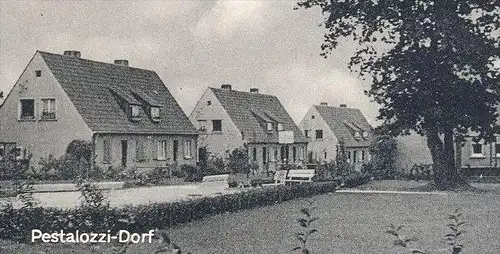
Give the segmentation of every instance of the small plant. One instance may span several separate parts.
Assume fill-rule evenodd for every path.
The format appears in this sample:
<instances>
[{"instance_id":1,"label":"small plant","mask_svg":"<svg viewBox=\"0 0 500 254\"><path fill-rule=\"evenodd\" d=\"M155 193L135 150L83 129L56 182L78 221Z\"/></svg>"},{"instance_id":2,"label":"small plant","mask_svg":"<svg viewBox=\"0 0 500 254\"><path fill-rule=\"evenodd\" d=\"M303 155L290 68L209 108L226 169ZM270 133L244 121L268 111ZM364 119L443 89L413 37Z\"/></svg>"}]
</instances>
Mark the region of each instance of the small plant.
<instances>
[{"instance_id":1,"label":"small plant","mask_svg":"<svg viewBox=\"0 0 500 254\"><path fill-rule=\"evenodd\" d=\"M461 219L462 215L459 209L456 209L455 212L448 217L448 218L453 221L447 225L451 231L451 232L445 235L445 238L452 249L452 254L457 254L462 252L463 246L463 245L458 242L458 237L464 233L465 231L461 229L461 226L465 224L466 222Z\"/></svg>"},{"instance_id":2,"label":"small plant","mask_svg":"<svg viewBox=\"0 0 500 254\"><path fill-rule=\"evenodd\" d=\"M317 208L313 205L313 201L307 200L308 206L299 210L304 217L297 220L299 224L302 229L302 231L296 234L296 239L300 242L299 246L293 248L292 251L299 251L304 254L308 254L312 252L307 248L307 242L310 236L317 232L317 230L311 227L313 222L319 219L318 217L313 217L311 213Z\"/></svg>"},{"instance_id":3,"label":"small plant","mask_svg":"<svg viewBox=\"0 0 500 254\"><path fill-rule=\"evenodd\" d=\"M393 243L395 247L396 246L407 248L411 242L417 241L418 240L414 237L408 237L401 234L401 229L405 226L401 225L396 227L395 225L391 224L386 232L387 233L395 237L396 238ZM411 251L414 254L423 253L422 251L415 249Z\"/></svg>"},{"instance_id":4,"label":"small plant","mask_svg":"<svg viewBox=\"0 0 500 254\"><path fill-rule=\"evenodd\" d=\"M448 217L452 222L446 225L452 231L444 236L448 244L451 248L451 254L457 254L462 253L463 245L458 242L458 237L462 235L465 231L460 228L467 222L461 220L462 215L459 209L456 209L454 213L448 216ZM389 229L385 232L396 237L393 245L407 248L410 242L416 241L416 237L408 238L400 234L400 230L404 227L402 226L396 227L391 224ZM429 253L417 249L413 249L411 254L424 254Z\"/></svg>"},{"instance_id":5,"label":"small plant","mask_svg":"<svg viewBox=\"0 0 500 254\"><path fill-rule=\"evenodd\" d=\"M34 187L33 189L33 184L31 180L17 180L19 181L15 181L13 185L15 193L18 195L18 198L21 202L21 209L29 209L34 208L37 204L38 203L34 197L33 198Z\"/></svg>"},{"instance_id":6,"label":"small plant","mask_svg":"<svg viewBox=\"0 0 500 254\"><path fill-rule=\"evenodd\" d=\"M165 230L160 230L156 229L155 231L156 231L154 235L156 240L160 243L161 243L159 247L156 249L155 253L172 253L181 254L183 253L180 247L171 241L170 237L168 235ZM186 252L186 254L191 254L188 252Z\"/></svg>"},{"instance_id":7,"label":"small plant","mask_svg":"<svg viewBox=\"0 0 500 254\"><path fill-rule=\"evenodd\" d=\"M96 186L89 183L82 183L80 184L79 185L79 189L82 195L81 198L83 199L81 205L82 208L95 209L99 210L104 208L104 209L109 207L109 202L105 196L104 197L103 191L98 189Z\"/></svg>"}]
</instances>

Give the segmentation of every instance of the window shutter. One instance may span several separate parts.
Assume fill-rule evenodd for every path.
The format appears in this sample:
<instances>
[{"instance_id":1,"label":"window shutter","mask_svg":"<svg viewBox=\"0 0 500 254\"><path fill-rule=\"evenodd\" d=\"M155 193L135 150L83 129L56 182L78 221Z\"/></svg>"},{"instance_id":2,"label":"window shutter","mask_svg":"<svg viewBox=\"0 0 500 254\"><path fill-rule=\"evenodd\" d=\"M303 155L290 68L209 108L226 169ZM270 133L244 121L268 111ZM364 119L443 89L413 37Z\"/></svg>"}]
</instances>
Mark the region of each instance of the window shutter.
<instances>
[{"instance_id":1,"label":"window shutter","mask_svg":"<svg viewBox=\"0 0 500 254\"><path fill-rule=\"evenodd\" d=\"M111 141L108 139L104 139L103 144L103 162L108 163L110 163L112 159L111 156Z\"/></svg>"}]
</instances>

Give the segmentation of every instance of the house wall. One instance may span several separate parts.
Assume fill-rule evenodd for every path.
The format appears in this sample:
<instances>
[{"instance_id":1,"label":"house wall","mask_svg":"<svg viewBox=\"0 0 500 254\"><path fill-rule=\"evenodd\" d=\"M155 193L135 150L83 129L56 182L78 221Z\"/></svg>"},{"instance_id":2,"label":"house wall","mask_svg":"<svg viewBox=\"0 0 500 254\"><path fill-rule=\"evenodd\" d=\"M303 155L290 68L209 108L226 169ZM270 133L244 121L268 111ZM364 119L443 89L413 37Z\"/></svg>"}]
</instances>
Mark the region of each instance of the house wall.
<instances>
[{"instance_id":1,"label":"house wall","mask_svg":"<svg viewBox=\"0 0 500 254\"><path fill-rule=\"evenodd\" d=\"M299 125L299 127L304 134L305 130L309 130L309 142L307 146L307 151L312 153L314 160L319 161L327 162L328 161L335 161L336 159L338 140L328 125L321 116L315 107L311 107L304 117ZM323 139L316 139L316 130L323 130ZM326 159L325 156L325 151L326 153ZM311 117L314 116L314 119Z\"/></svg>"},{"instance_id":2,"label":"house wall","mask_svg":"<svg viewBox=\"0 0 500 254\"><path fill-rule=\"evenodd\" d=\"M495 143L484 144L484 141L479 141L479 144L482 144L482 155L473 154L472 144L474 144L472 138L467 138L465 142L462 147L461 158L462 158L461 165L462 168L485 168L500 167L500 156L496 157L498 152L499 156L500 152L495 150ZM497 138L497 143L500 143L500 138Z\"/></svg>"},{"instance_id":3,"label":"house wall","mask_svg":"<svg viewBox=\"0 0 500 254\"><path fill-rule=\"evenodd\" d=\"M14 142L18 145L27 150L27 153L32 155L31 165L37 167L39 159L51 155L57 158L64 154L68 144L74 140L82 140L91 141L92 137L92 132L87 126L66 94L43 60L39 53L36 53L7 97L4 103L0 108L0 142ZM35 99L35 120L18 120L18 112L20 99ZM42 98L54 98L56 102L56 116L57 120L41 120ZM35 70L42 70L42 77L36 77Z\"/></svg>"},{"instance_id":4,"label":"house wall","mask_svg":"<svg viewBox=\"0 0 500 254\"><path fill-rule=\"evenodd\" d=\"M296 164L305 163L307 145L304 143L282 144L272 143L274 144L250 143L248 146L248 155L250 162L259 165L259 172L265 172L266 168L270 171L276 171L278 163L285 163L285 161L281 159L281 147L284 146L288 149L288 157L287 159L290 164ZM265 147L266 149L267 158L264 162L264 156L263 151ZM293 150L294 146L296 150L296 155L294 161L293 154ZM253 155L254 147L256 150L256 159Z\"/></svg>"},{"instance_id":5,"label":"house wall","mask_svg":"<svg viewBox=\"0 0 500 254\"><path fill-rule=\"evenodd\" d=\"M95 145L95 161L96 165L104 169L111 167L115 169L119 168L123 168L122 163L122 141L127 140L127 157L126 168L149 169L170 165L196 164L197 152L197 143L196 135L149 135L131 134L127 135L111 134L96 134L94 143ZM167 154L165 160L157 160L157 146L156 141L160 141L165 139L167 142ZM145 156L144 160L140 161L137 158L137 146L138 142L144 142L145 148ZM108 140L110 146L111 162L104 162L104 140ZM185 140L192 140L191 157L186 157L184 153ZM174 156L174 140L178 140L178 146L177 161L174 161L173 154Z\"/></svg>"},{"instance_id":6,"label":"house wall","mask_svg":"<svg viewBox=\"0 0 500 254\"><path fill-rule=\"evenodd\" d=\"M222 156L227 151L231 151L237 148L243 147L243 140L240 132L232 121L227 113L212 91L208 88L196 105L189 118L196 129L200 129L200 125L199 120L206 120L206 131L201 132L198 139L199 147L207 146L207 151L216 156ZM222 132L212 132L212 120L222 120ZM210 101L212 105L208 105L207 101Z\"/></svg>"}]
</instances>

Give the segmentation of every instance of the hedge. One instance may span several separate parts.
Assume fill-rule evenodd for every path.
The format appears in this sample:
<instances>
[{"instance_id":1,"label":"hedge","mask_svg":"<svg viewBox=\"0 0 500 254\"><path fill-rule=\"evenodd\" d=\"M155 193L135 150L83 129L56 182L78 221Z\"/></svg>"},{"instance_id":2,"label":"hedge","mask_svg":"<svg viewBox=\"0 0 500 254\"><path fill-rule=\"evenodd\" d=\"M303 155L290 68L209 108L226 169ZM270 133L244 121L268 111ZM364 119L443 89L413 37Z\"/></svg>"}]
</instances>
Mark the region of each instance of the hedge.
<instances>
[{"instance_id":1,"label":"hedge","mask_svg":"<svg viewBox=\"0 0 500 254\"><path fill-rule=\"evenodd\" d=\"M67 233L79 231L84 232L106 232L110 230L113 234L123 229L133 232L143 233L156 228L167 228L203 218L210 215L218 214L274 204L297 198L308 197L319 194L334 192L337 185L333 182L323 182L286 186L282 185L271 188L255 189L232 194L166 203L156 203L145 205L118 207L107 207L96 209L80 207L72 209L65 209L38 207L33 208L15 209L11 206L2 208L0 212L0 239L10 239L22 242L30 242L31 229L38 229L49 233L63 231Z\"/></svg>"}]
</instances>

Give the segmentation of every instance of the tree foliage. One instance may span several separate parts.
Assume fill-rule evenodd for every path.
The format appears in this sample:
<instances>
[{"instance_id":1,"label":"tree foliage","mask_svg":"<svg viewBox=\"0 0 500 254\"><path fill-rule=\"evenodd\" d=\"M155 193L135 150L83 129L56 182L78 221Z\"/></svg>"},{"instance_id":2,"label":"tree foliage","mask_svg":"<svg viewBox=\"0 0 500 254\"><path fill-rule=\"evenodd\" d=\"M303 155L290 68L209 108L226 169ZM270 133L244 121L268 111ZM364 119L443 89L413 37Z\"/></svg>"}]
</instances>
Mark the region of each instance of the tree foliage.
<instances>
[{"instance_id":1,"label":"tree foliage","mask_svg":"<svg viewBox=\"0 0 500 254\"><path fill-rule=\"evenodd\" d=\"M394 164L397 151L397 144L394 138L390 136L386 135L380 135L375 138L370 146L370 154L372 154L371 165L372 172L377 178L388 179L396 177L396 169Z\"/></svg>"},{"instance_id":2,"label":"tree foliage","mask_svg":"<svg viewBox=\"0 0 500 254\"><path fill-rule=\"evenodd\" d=\"M500 60L499 40L500 28L500 4L498 0L471 1L467 0L419 0L411 1L389 0L382 1L372 0L347 0L343 1L307 0L297 4L305 8L319 6L326 18L324 25L327 30L321 54L326 57L337 47L340 39L348 37L360 45L348 64L351 70L358 73L362 78L371 77L371 89L365 93L381 106L378 117L389 135L405 135L413 131L427 136L428 145L438 172L436 182L442 186L449 185L457 181L453 150L454 138L471 131L488 141L493 139L493 135L498 132L496 125L497 111L496 107L500 100L499 64Z\"/></svg>"}]
</instances>

